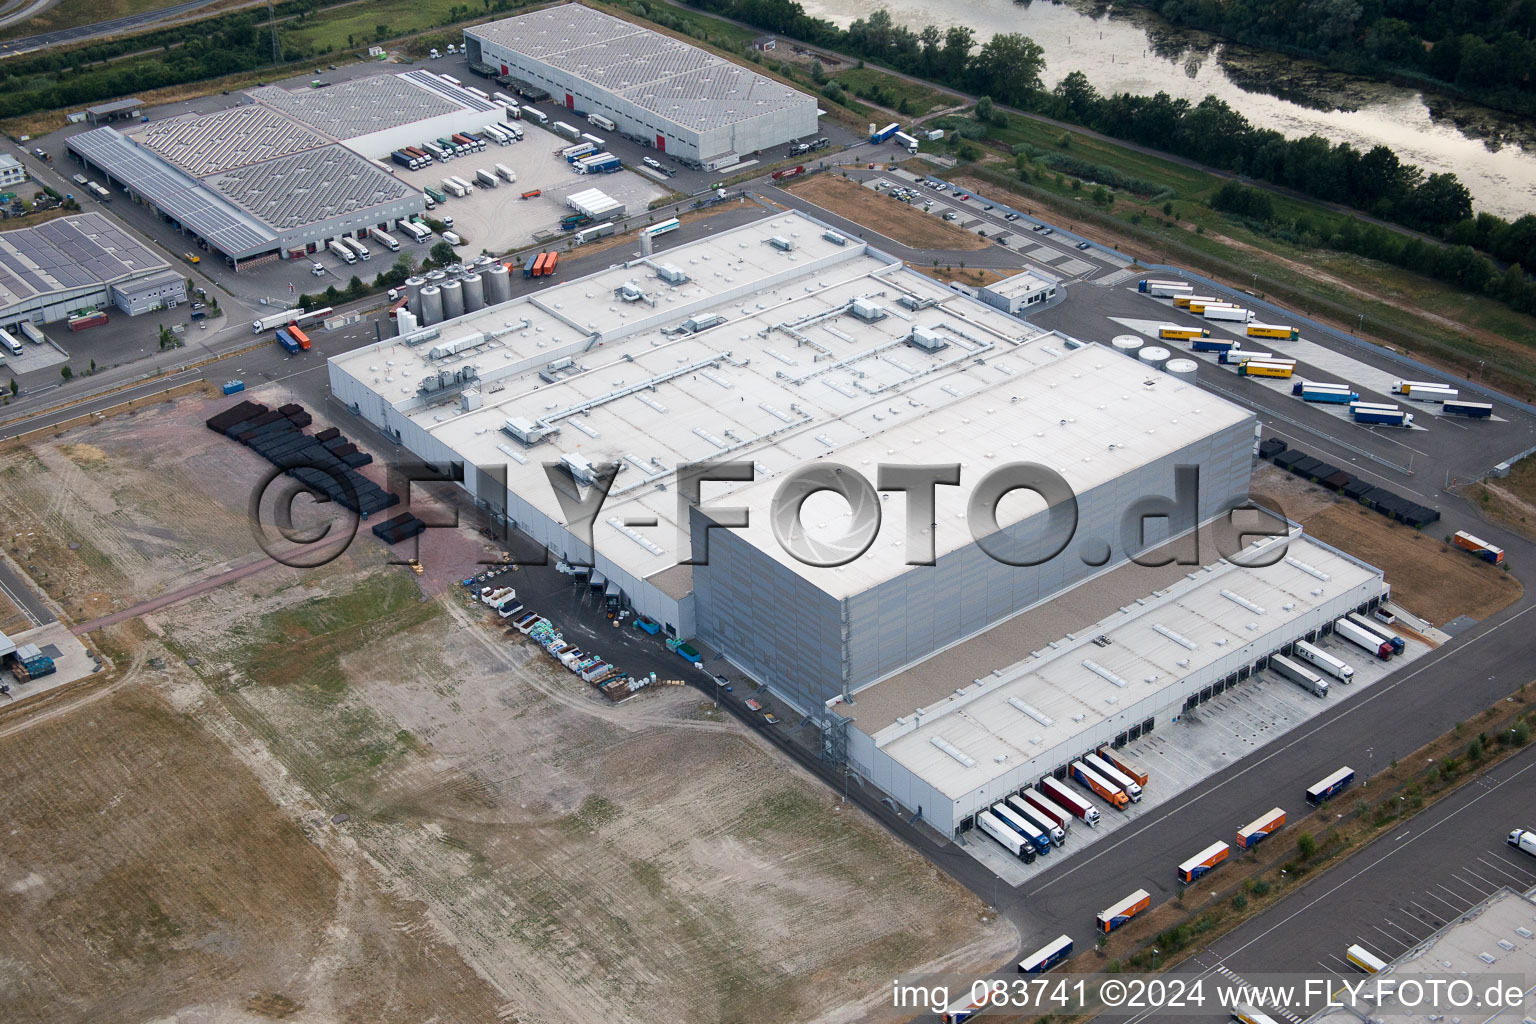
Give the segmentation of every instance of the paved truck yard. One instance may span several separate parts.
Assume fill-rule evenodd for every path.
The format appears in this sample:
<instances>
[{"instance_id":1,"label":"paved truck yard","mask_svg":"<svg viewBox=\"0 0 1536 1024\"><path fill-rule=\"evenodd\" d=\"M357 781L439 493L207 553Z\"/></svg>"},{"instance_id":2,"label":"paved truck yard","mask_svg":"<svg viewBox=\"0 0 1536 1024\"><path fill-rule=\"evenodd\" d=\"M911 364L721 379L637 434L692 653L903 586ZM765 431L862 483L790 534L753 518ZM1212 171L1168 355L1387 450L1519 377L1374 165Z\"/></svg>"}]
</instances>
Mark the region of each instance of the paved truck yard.
<instances>
[{"instance_id":1,"label":"paved truck yard","mask_svg":"<svg viewBox=\"0 0 1536 1024\"><path fill-rule=\"evenodd\" d=\"M1536 448L1536 409L1174 268L1139 268L1115 251L948 181L889 165L902 154L860 144L815 154L861 184L755 178L669 232L563 250L556 280L507 275L508 302L399 325L377 309L310 332L314 347L289 355L249 324L289 292L363 273L324 250L249 270L203 267L197 279L231 284L226 318L196 340L204 367L158 362L142 325L114 373L126 384L153 364L212 389L118 416L107 397L7 425L5 436L101 412L105 417L17 441L0 462L0 504L25 524L11 555L70 621L42 626L69 669L0 714L2 741L34 695L95 673L94 649L147 692L102 693L149 742L209 743L226 790L177 783L178 801L246 808L289 849L306 836L345 876L338 891L306 857L261 934L290 943L351 920L393 971L448 964L443 1020L520 1019L525 1007L557 1004L582 1019L858 1019L896 972L1002 970L1058 934L1091 951L1100 910L1140 886L1165 916L1184 891L1175 866L1275 806L1301 819L1309 785L1348 765L1356 786L1529 681L1532 600L1519 588L1536 543L1485 517L1453 490ZM1179 966L1181 975L1348 969L1350 942L1396 958L1487 900L1536 886L1536 861L1503 844L1510 828L1536 826L1528 749L1378 838ZM244 520L247 492L268 463L202 424L246 399L335 426L373 461L357 471L402 498L366 527L405 511L431 523L421 537L390 549L365 528L340 560L308 573L265 559ZM420 168L369 171L411 192L503 163L517 178L440 203L469 256L558 238L567 194L598 187L646 222L689 209L644 210L672 190L710 196L716 171L642 168L640 143L616 138L626 171L578 176L559 152L573 141L525 120L523 141ZM186 1008L144 963L190 964L179 927L220 963L214 1003L278 1017L292 1003L331 1006L356 952L302 944L302 956L227 957L205 912L157 882L149 902L105 923L83 905L65 908L70 928L129 934L146 1019ZM388 142L348 121L369 79L358 90L199 101L190 145L158 113L134 131L211 189L235 190L204 143L221 119L259 121L274 146L367 165L352 149ZM997 537L961 530L978 476L1031 457L1056 466L1078 501L1079 531L1053 563L1003 566L983 539L1025 550L1053 524L1046 502L1011 494L993 507ZM904 542L914 492L806 496L798 534L770 517L773 495L791 472L820 464L874 480L881 464L945 460L962 468ZM1254 457L1276 440L1439 515L1417 532ZM1050 777L1099 815L1041 848L991 808ZM1018 311L917 272L959 262L1003 276L1032 270L1042 294ZM3 849L17 899L55 885L126 898L75 861L56 880L28 850ZM1140 286L1180 280L1298 337L1254 337L1245 321L1208 319ZM1074 767L1100 748L1129 758L1148 778L1124 811ZM1354 422L1348 404L1303 401L1298 383L1332 383L1414 415L1408 428ZM1164 331L1173 325L1295 363L1262 378ZM1440 541L1463 529L1504 550L1497 588L1444 569L1475 556ZM390 75L409 102L384 134L477 108L457 86L429 102ZM98 215L174 255L182 240L123 196ZM54 385L69 338L56 332L10 367L27 385ZM683 465L737 459L753 469L680 506ZM1339 620L1395 610L1396 656L1369 654ZM1219 523L1251 494L1269 494L1273 514L1248 514L1242 555L1216 556ZM1472 419L1400 393L1400 381L1444 383L1491 413ZM589 542L566 500L591 491L608 461L619 467ZM805 562L784 545L788 535L830 551L873 523L859 561ZM310 209L286 228L263 206L258 239L225 237L249 253L322 223ZM1353 678L1286 676L1301 641L1352 667ZM575 646L634 691L599 690L549 655ZM414 460L463 468L463 481L402 487L387 469ZM39 730L17 769L55 762L68 735ZM477 601L482 586L515 588L524 612L506 621ZM82 1014L110 1003L105 972L68 997ZM270 877L263 851L220 835L241 870ZM1202 554L1167 565L1137 563L1194 536ZM380 1002L401 1017L426 1010L394 991ZM939 229L899 238L906 217L936 217ZM558 60L570 41L544 41L523 57ZM81 783L96 799L121 785L109 772ZM932 545L931 565L902 560L916 537ZM247 893L232 893L227 913L253 921ZM429 66L476 85L458 57ZM106 156L130 145L102 134L92 151ZM750 524L728 529L730 505L752 509ZM905 208L877 227L871 201ZM1315 1006L1270 1007L1294 1024ZM1388 568L1365 552L1407 548ZM393 914L411 936L384 941ZM1267 569L1242 562L1284 550ZM136 700L185 716L173 724Z\"/></svg>"}]
</instances>

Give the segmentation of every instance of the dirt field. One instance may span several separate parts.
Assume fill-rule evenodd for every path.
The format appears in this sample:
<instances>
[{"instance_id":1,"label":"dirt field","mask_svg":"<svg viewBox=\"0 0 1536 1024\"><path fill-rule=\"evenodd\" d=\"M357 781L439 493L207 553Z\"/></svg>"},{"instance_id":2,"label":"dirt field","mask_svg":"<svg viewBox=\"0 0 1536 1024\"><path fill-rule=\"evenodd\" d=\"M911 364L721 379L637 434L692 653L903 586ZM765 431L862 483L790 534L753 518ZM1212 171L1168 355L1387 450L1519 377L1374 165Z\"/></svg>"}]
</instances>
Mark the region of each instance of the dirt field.
<instances>
[{"instance_id":1,"label":"dirt field","mask_svg":"<svg viewBox=\"0 0 1536 1024\"><path fill-rule=\"evenodd\" d=\"M943 250L981 250L993 244L979 236L914 207L870 190L852 181L830 174L817 174L790 185L787 189L825 209L854 221L898 242L915 248Z\"/></svg>"},{"instance_id":2,"label":"dirt field","mask_svg":"<svg viewBox=\"0 0 1536 1024\"><path fill-rule=\"evenodd\" d=\"M1444 544L1444 530L1434 523L1421 532L1412 529L1271 466L1263 466L1254 473L1252 493L1272 496L1289 517L1301 523L1308 533L1384 570L1395 602L1437 626L1463 614L1480 620L1517 600L1524 589L1511 574Z\"/></svg>"},{"instance_id":3,"label":"dirt field","mask_svg":"<svg viewBox=\"0 0 1536 1024\"><path fill-rule=\"evenodd\" d=\"M1007 962L1018 936L969 894L684 688L660 688L616 708L522 641L508 640L453 584L480 552L468 527L423 547L426 578L392 565L367 533L343 558L319 570L267 569L112 629L113 655L140 665L120 691L12 734L17 718L0 718L0 808L25 826L1 841L0 1020L125 1019L112 1000L132 987L128 1017L245 1022L255 1017L372 1021L793 1021L845 1006L850 1021L878 1002L892 975L941 960L978 972ZM259 470L257 457L202 427L210 403L191 398L126 419L86 427L0 462L0 510L24 518L28 561L49 573L44 585L100 613L213 576L255 554L240 486ZM253 396L270 404L289 397L268 388Z\"/></svg>"},{"instance_id":4,"label":"dirt field","mask_svg":"<svg viewBox=\"0 0 1536 1024\"><path fill-rule=\"evenodd\" d=\"M920 273L945 283L955 282L973 287L981 287L1013 275L983 268L936 268L909 263L908 267Z\"/></svg>"},{"instance_id":5,"label":"dirt field","mask_svg":"<svg viewBox=\"0 0 1536 1024\"><path fill-rule=\"evenodd\" d=\"M1508 477L1502 479L1490 478L1460 486L1457 492L1480 506L1484 515L1529 538L1536 539L1536 458L1528 458L1514 464Z\"/></svg>"}]
</instances>

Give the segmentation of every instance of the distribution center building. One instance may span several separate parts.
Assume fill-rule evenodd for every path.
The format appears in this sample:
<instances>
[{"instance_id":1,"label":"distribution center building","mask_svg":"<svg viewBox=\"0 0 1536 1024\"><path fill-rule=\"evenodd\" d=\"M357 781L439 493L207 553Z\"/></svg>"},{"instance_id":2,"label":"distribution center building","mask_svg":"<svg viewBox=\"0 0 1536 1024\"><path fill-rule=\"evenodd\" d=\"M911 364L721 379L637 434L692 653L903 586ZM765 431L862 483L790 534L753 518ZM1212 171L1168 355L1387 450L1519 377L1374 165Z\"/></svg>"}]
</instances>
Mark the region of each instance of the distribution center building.
<instances>
[{"instance_id":1,"label":"distribution center building","mask_svg":"<svg viewBox=\"0 0 1536 1024\"><path fill-rule=\"evenodd\" d=\"M1111 348L1052 335L949 288L799 213L785 213L511 300L501 263L474 280L407 283L407 299L431 324L329 360L332 394L418 457L439 468L458 465L476 502L566 560L590 565L605 591L680 638L696 637L822 725L831 751L938 827L957 827L996 787L1055 770L1064 756L1163 724L1344 611L1382 599L1381 572L1298 535L1272 567L1234 566L1210 553L1213 529L1247 498L1255 423L1249 411ZM1077 514L1070 544L1048 559L1062 514L1029 491L1013 489L993 505L996 522L973 525L970 502L985 496L984 477L1039 462L1070 487ZM960 483L935 487L931 512L882 475L887 469L957 465ZM834 475L850 498L820 492L782 505L779 488L809 466ZM555 490L577 495L612 471L612 487L585 534ZM699 502L682 499L682 465L734 461L739 479L702 485ZM1129 561L1134 553L1205 537L1204 553L1159 569ZM800 538L851 557L801 559L785 545ZM1273 519L1260 534L1293 530Z\"/></svg>"},{"instance_id":2,"label":"distribution center building","mask_svg":"<svg viewBox=\"0 0 1536 1024\"><path fill-rule=\"evenodd\" d=\"M618 131L690 164L719 169L736 163L743 157L814 133L818 127L816 98L672 37L576 4L566 4L465 29L465 51L471 63L482 63L547 90L555 103L582 115L597 114L614 121Z\"/></svg>"},{"instance_id":3,"label":"distribution center building","mask_svg":"<svg viewBox=\"0 0 1536 1024\"><path fill-rule=\"evenodd\" d=\"M24 321L38 323L58 321L77 311L101 309L113 303L131 314L185 300L185 277L170 270L168 263L144 243L101 214L89 212L0 233L0 328L12 328Z\"/></svg>"},{"instance_id":4,"label":"distribution center building","mask_svg":"<svg viewBox=\"0 0 1536 1024\"><path fill-rule=\"evenodd\" d=\"M386 229L426 208L422 192L397 177L388 155L397 148L506 119L504 109L427 71L417 71L351 80L321 89L288 90L273 86L252 90L248 103L207 114L191 114L122 128L100 127L68 138L70 154L135 200L155 209L169 222L237 267L279 258L303 258L324 248L333 238L365 236L371 226Z\"/></svg>"}]
</instances>

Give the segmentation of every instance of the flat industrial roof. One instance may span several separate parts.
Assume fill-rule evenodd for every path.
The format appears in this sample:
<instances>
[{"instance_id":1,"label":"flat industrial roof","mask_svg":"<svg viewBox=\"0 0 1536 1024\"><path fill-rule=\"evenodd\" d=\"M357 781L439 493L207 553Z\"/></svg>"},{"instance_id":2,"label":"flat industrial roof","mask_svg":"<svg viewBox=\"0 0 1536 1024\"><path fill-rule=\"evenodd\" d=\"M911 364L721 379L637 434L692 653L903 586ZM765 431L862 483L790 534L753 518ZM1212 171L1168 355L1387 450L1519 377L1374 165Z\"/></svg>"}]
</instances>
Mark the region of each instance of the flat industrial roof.
<instances>
[{"instance_id":1,"label":"flat industrial roof","mask_svg":"<svg viewBox=\"0 0 1536 1024\"><path fill-rule=\"evenodd\" d=\"M940 489L940 554L972 542L959 515L975 481L992 465L1035 458L1055 466L1079 492L1248 418L1249 413L1181 379L1157 372L1102 346L1070 350L1063 340L947 288L852 239L836 245L816 222L799 213L786 213L576 279L433 328L419 345L395 340L335 357L332 361L474 465L507 464L509 488L558 522L565 519L540 464L565 454L623 465L595 532L599 551L641 579L678 564L676 466L713 458L756 462L757 483L710 486L707 503L753 507L747 539L836 597L909 571L904 548L889 542L902 533L902 496L891 497L881 539L868 554L836 570L806 566L783 551L769 530L768 503L783 474L822 457L854 466L873 480L878 462L962 462L962 487ZM456 393L423 397L417 386L425 377L476 366L484 407L462 412ZM816 497L806 503L806 522L816 531L838 532L849 511L839 499ZM543 423L557 431L531 448L501 430L508 418ZM907 338L920 325L944 342L936 352L916 347ZM1026 500L1002 504L1004 524L1035 511ZM851 312L855 300L880 307L880 318L867 322ZM655 528L628 528L623 520L655 518ZM791 252L774 247L773 238L794 244ZM659 274L687 279L669 285Z\"/></svg>"},{"instance_id":2,"label":"flat industrial roof","mask_svg":"<svg viewBox=\"0 0 1536 1024\"><path fill-rule=\"evenodd\" d=\"M87 112L96 116L107 114L130 111L140 108L143 104L136 96L122 99L92 106L86 108Z\"/></svg>"},{"instance_id":3,"label":"flat industrial roof","mask_svg":"<svg viewBox=\"0 0 1536 1024\"><path fill-rule=\"evenodd\" d=\"M560 69L598 88L612 92L669 122L701 133L779 110L816 102L814 97L679 40L577 4L568 4L468 28L466 34Z\"/></svg>"},{"instance_id":4,"label":"flat industrial roof","mask_svg":"<svg viewBox=\"0 0 1536 1024\"><path fill-rule=\"evenodd\" d=\"M496 120L502 120L501 108L443 80L431 71L417 70L400 74L372 76L334 83L324 89L304 88L290 90L275 85L249 90L247 95L258 104L304 124L335 140L345 141L466 109L496 114Z\"/></svg>"},{"instance_id":5,"label":"flat industrial roof","mask_svg":"<svg viewBox=\"0 0 1536 1024\"><path fill-rule=\"evenodd\" d=\"M0 309L40 296L116 282L170 266L163 258L100 213L90 212L0 233Z\"/></svg>"},{"instance_id":6,"label":"flat industrial roof","mask_svg":"<svg viewBox=\"0 0 1536 1024\"><path fill-rule=\"evenodd\" d=\"M199 178L324 146L333 141L281 114L257 105L245 105L205 114L189 114L133 126L122 131L126 137L194 177Z\"/></svg>"},{"instance_id":7,"label":"flat industrial roof","mask_svg":"<svg viewBox=\"0 0 1536 1024\"><path fill-rule=\"evenodd\" d=\"M101 127L69 137L67 146L95 166L106 168L113 177L128 184L134 192L225 252L238 257L268 250L276 245L277 234L254 217L204 185L201 181L139 146L112 128Z\"/></svg>"},{"instance_id":8,"label":"flat industrial roof","mask_svg":"<svg viewBox=\"0 0 1536 1024\"><path fill-rule=\"evenodd\" d=\"M1031 270L1025 270L984 286L985 290L1004 298L1010 298L1021 293L1027 293L1043 287L1055 286L1056 281L1044 275Z\"/></svg>"},{"instance_id":9,"label":"flat industrial roof","mask_svg":"<svg viewBox=\"0 0 1536 1024\"><path fill-rule=\"evenodd\" d=\"M1263 568L1247 568L1229 561L1210 562L1162 590L1127 600L1122 608L1070 637L1059 637L1034 653L1019 651L1015 662L996 666L991 672L874 732L859 723L882 751L944 795L957 799L1072 739L1134 703L1169 687L1182 686L1186 678L1348 591L1381 577L1379 572L1296 531L1288 538L1268 538L1250 546L1257 551L1276 543L1289 545L1285 558ZM942 651L929 658L937 667L950 653ZM878 692L881 683L862 692Z\"/></svg>"}]
</instances>

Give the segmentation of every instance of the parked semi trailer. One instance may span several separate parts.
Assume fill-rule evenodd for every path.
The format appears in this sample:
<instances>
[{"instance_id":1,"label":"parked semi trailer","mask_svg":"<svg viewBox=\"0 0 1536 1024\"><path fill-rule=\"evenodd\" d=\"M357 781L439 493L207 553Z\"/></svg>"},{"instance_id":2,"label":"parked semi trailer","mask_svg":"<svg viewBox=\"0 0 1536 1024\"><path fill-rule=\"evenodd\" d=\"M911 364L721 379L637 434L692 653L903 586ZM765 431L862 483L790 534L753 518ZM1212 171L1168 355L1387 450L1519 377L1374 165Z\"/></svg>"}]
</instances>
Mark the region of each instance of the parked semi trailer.
<instances>
[{"instance_id":1,"label":"parked semi trailer","mask_svg":"<svg viewBox=\"0 0 1536 1024\"><path fill-rule=\"evenodd\" d=\"M368 261L371 255L370 250L359 241L352 238L343 238L339 240L347 247L361 260Z\"/></svg>"},{"instance_id":2,"label":"parked semi trailer","mask_svg":"<svg viewBox=\"0 0 1536 1024\"><path fill-rule=\"evenodd\" d=\"M1207 305L1204 310L1202 315L1210 320L1238 322L1247 322L1253 319L1254 314L1245 308Z\"/></svg>"},{"instance_id":3,"label":"parked semi trailer","mask_svg":"<svg viewBox=\"0 0 1536 1024\"><path fill-rule=\"evenodd\" d=\"M1536 857L1536 832L1526 829L1514 829L1507 837L1507 844Z\"/></svg>"},{"instance_id":4,"label":"parked semi trailer","mask_svg":"<svg viewBox=\"0 0 1536 1024\"><path fill-rule=\"evenodd\" d=\"M1329 683L1306 667L1282 655L1277 654L1270 657L1270 666L1283 676L1317 697L1326 697L1329 689Z\"/></svg>"},{"instance_id":5,"label":"parked semi trailer","mask_svg":"<svg viewBox=\"0 0 1536 1024\"><path fill-rule=\"evenodd\" d=\"M1308 788L1306 792L1306 798L1309 803L1316 805L1342 792L1353 780L1355 776L1354 770L1348 767L1343 767L1332 773Z\"/></svg>"},{"instance_id":6,"label":"parked semi trailer","mask_svg":"<svg viewBox=\"0 0 1536 1024\"><path fill-rule=\"evenodd\" d=\"M1178 866L1178 876L1181 883L1188 884L1204 875L1227 859L1231 848L1224 842L1217 842Z\"/></svg>"},{"instance_id":7,"label":"parked semi trailer","mask_svg":"<svg viewBox=\"0 0 1536 1024\"><path fill-rule=\"evenodd\" d=\"M1441 382L1429 382L1398 380L1394 380L1390 389L1391 393L1406 396L1411 394L1414 388L1443 388L1449 386Z\"/></svg>"},{"instance_id":8,"label":"parked semi trailer","mask_svg":"<svg viewBox=\"0 0 1536 1024\"><path fill-rule=\"evenodd\" d=\"M1505 553L1503 549L1480 539L1465 531L1457 531L1452 538L1452 543L1457 547L1474 554L1478 557L1493 564L1500 564L1504 561Z\"/></svg>"},{"instance_id":9,"label":"parked semi trailer","mask_svg":"<svg viewBox=\"0 0 1536 1024\"><path fill-rule=\"evenodd\" d=\"M376 227L370 227L369 232L371 237L391 251L399 251L400 247L399 242L394 238L383 230Z\"/></svg>"},{"instance_id":10,"label":"parked semi trailer","mask_svg":"<svg viewBox=\"0 0 1536 1024\"><path fill-rule=\"evenodd\" d=\"M1044 833L1055 846L1063 846L1065 839L1065 830L1042 811L1036 808L1021 796L1015 793L1007 798L1007 805Z\"/></svg>"},{"instance_id":11,"label":"parked semi trailer","mask_svg":"<svg viewBox=\"0 0 1536 1024\"><path fill-rule=\"evenodd\" d=\"M873 124L870 125L869 141L876 144L884 142L894 136L900 129L900 125L896 123L892 123L877 130Z\"/></svg>"},{"instance_id":12,"label":"parked semi trailer","mask_svg":"<svg viewBox=\"0 0 1536 1024\"><path fill-rule=\"evenodd\" d=\"M1155 297L1170 297L1193 293L1193 286L1183 281L1171 280L1148 280L1139 281L1137 291Z\"/></svg>"},{"instance_id":13,"label":"parked semi trailer","mask_svg":"<svg viewBox=\"0 0 1536 1024\"><path fill-rule=\"evenodd\" d=\"M295 308L269 315L253 321L252 326L253 333L259 334L271 329L282 326L303 313L303 310Z\"/></svg>"},{"instance_id":14,"label":"parked semi trailer","mask_svg":"<svg viewBox=\"0 0 1536 1024\"><path fill-rule=\"evenodd\" d=\"M1075 815L1047 796L1039 789L1027 786L1019 794L1025 801L1052 821L1066 833L1070 830L1073 821L1077 820Z\"/></svg>"},{"instance_id":15,"label":"parked semi trailer","mask_svg":"<svg viewBox=\"0 0 1536 1024\"><path fill-rule=\"evenodd\" d=\"M1286 822L1286 812L1277 806L1238 830L1236 836L1236 844L1241 849L1250 849L1284 826Z\"/></svg>"},{"instance_id":16,"label":"parked semi trailer","mask_svg":"<svg viewBox=\"0 0 1536 1024\"><path fill-rule=\"evenodd\" d=\"M1074 818L1096 828L1101 818L1098 810L1089 800L1080 796L1060 781L1052 777L1047 777L1040 782L1040 792L1050 800L1068 811Z\"/></svg>"},{"instance_id":17,"label":"parked semi trailer","mask_svg":"<svg viewBox=\"0 0 1536 1024\"><path fill-rule=\"evenodd\" d=\"M343 244L338 240L333 239L327 243L327 249L334 255L341 259L348 264L355 263L357 259L356 254L347 246Z\"/></svg>"},{"instance_id":18,"label":"parked semi trailer","mask_svg":"<svg viewBox=\"0 0 1536 1024\"><path fill-rule=\"evenodd\" d=\"M1203 305L1206 303L1213 303L1219 300L1212 296L1196 296L1192 294L1180 294L1173 296L1173 303L1176 308L1189 309L1192 303L1198 302Z\"/></svg>"},{"instance_id":19,"label":"parked semi trailer","mask_svg":"<svg viewBox=\"0 0 1536 1024\"><path fill-rule=\"evenodd\" d=\"M1121 772L1110 763L1096 754L1087 754L1082 759L1084 764L1112 785L1119 788L1129 799L1132 803L1141 802L1142 790L1139 784L1133 779Z\"/></svg>"},{"instance_id":20,"label":"parked semi trailer","mask_svg":"<svg viewBox=\"0 0 1536 1024\"><path fill-rule=\"evenodd\" d=\"M1319 383L1298 381L1293 384L1292 394L1300 396L1304 401L1328 404L1348 404L1359 400L1359 393L1349 390L1348 385Z\"/></svg>"},{"instance_id":21,"label":"parked semi trailer","mask_svg":"<svg viewBox=\"0 0 1536 1024\"><path fill-rule=\"evenodd\" d=\"M1031 822L1026 817L1002 801L990 807L991 813L1027 841L1034 845L1038 854L1048 854L1052 846L1049 836Z\"/></svg>"},{"instance_id":22,"label":"parked semi trailer","mask_svg":"<svg viewBox=\"0 0 1536 1024\"><path fill-rule=\"evenodd\" d=\"M1200 348L1198 339L1204 339L1209 338L1210 333L1208 329L1200 327L1189 327L1171 324L1163 324L1158 329L1158 337L1162 340L1189 340L1195 343L1195 351L1220 351L1221 349ZM1222 342L1227 347L1241 347L1235 342Z\"/></svg>"},{"instance_id":23,"label":"parked semi trailer","mask_svg":"<svg viewBox=\"0 0 1536 1024\"><path fill-rule=\"evenodd\" d=\"M508 183L515 183L517 179L516 173L506 165L498 163L494 166L494 170Z\"/></svg>"},{"instance_id":24,"label":"parked semi trailer","mask_svg":"<svg viewBox=\"0 0 1536 1024\"><path fill-rule=\"evenodd\" d=\"M1319 670L1347 684L1352 682L1354 671L1347 663L1306 641L1298 641L1295 645L1295 654L1298 659L1305 661Z\"/></svg>"},{"instance_id":25,"label":"parked semi trailer","mask_svg":"<svg viewBox=\"0 0 1536 1024\"><path fill-rule=\"evenodd\" d=\"M1394 654L1402 654L1406 645L1404 639L1387 629L1382 625L1358 613L1352 612L1346 614L1345 618L1366 631L1375 634L1390 645Z\"/></svg>"},{"instance_id":26,"label":"parked semi trailer","mask_svg":"<svg viewBox=\"0 0 1536 1024\"><path fill-rule=\"evenodd\" d=\"M1250 337L1294 341L1299 339L1299 329L1292 327L1251 322L1247 325L1246 334Z\"/></svg>"},{"instance_id":27,"label":"parked semi trailer","mask_svg":"<svg viewBox=\"0 0 1536 1024\"><path fill-rule=\"evenodd\" d=\"M976 818L979 828L998 842L1012 854L1027 863L1032 863L1036 855L1034 845L1005 825L989 811L981 811Z\"/></svg>"},{"instance_id":28,"label":"parked semi trailer","mask_svg":"<svg viewBox=\"0 0 1536 1024\"><path fill-rule=\"evenodd\" d=\"M278 343L290 354L298 354L301 350L299 343L293 338L289 334L285 328L278 328L275 336Z\"/></svg>"},{"instance_id":29,"label":"parked semi trailer","mask_svg":"<svg viewBox=\"0 0 1536 1024\"><path fill-rule=\"evenodd\" d=\"M1108 802L1118 810L1126 810L1130 803L1130 799L1124 791L1079 760L1071 762L1068 769L1070 777L1081 785Z\"/></svg>"},{"instance_id":30,"label":"parked semi trailer","mask_svg":"<svg viewBox=\"0 0 1536 1024\"><path fill-rule=\"evenodd\" d=\"M1491 403L1474 402L1459 400L1448 400L1443 404L1442 409L1443 413L1464 416L1471 418L1491 418L1493 413L1493 407Z\"/></svg>"},{"instance_id":31,"label":"parked semi trailer","mask_svg":"<svg viewBox=\"0 0 1536 1024\"><path fill-rule=\"evenodd\" d=\"M1389 660L1392 654L1392 646L1372 631L1365 630L1344 618L1341 618L1334 623L1336 635L1349 642L1354 644L1371 653L1381 660Z\"/></svg>"},{"instance_id":32,"label":"parked semi trailer","mask_svg":"<svg viewBox=\"0 0 1536 1024\"><path fill-rule=\"evenodd\" d=\"M1413 423L1413 415L1402 410L1397 406L1378 403L1352 402L1349 407L1354 420L1359 423L1408 427Z\"/></svg>"},{"instance_id":33,"label":"parked semi trailer","mask_svg":"<svg viewBox=\"0 0 1536 1024\"><path fill-rule=\"evenodd\" d=\"M1070 957L1073 950L1073 941L1065 933L1019 962L1019 971L1026 974L1043 973Z\"/></svg>"},{"instance_id":34,"label":"parked semi trailer","mask_svg":"<svg viewBox=\"0 0 1536 1024\"><path fill-rule=\"evenodd\" d=\"M1140 787L1145 787L1149 781L1149 775L1138 764L1123 753L1111 747L1105 746L1098 749L1097 754L1123 774L1134 780Z\"/></svg>"},{"instance_id":35,"label":"parked semi trailer","mask_svg":"<svg viewBox=\"0 0 1536 1024\"><path fill-rule=\"evenodd\" d=\"M1097 925L1100 933L1108 933L1125 924L1150 906L1150 895L1145 889L1139 889L1117 902L1097 915Z\"/></svg>"}]
</instances>

